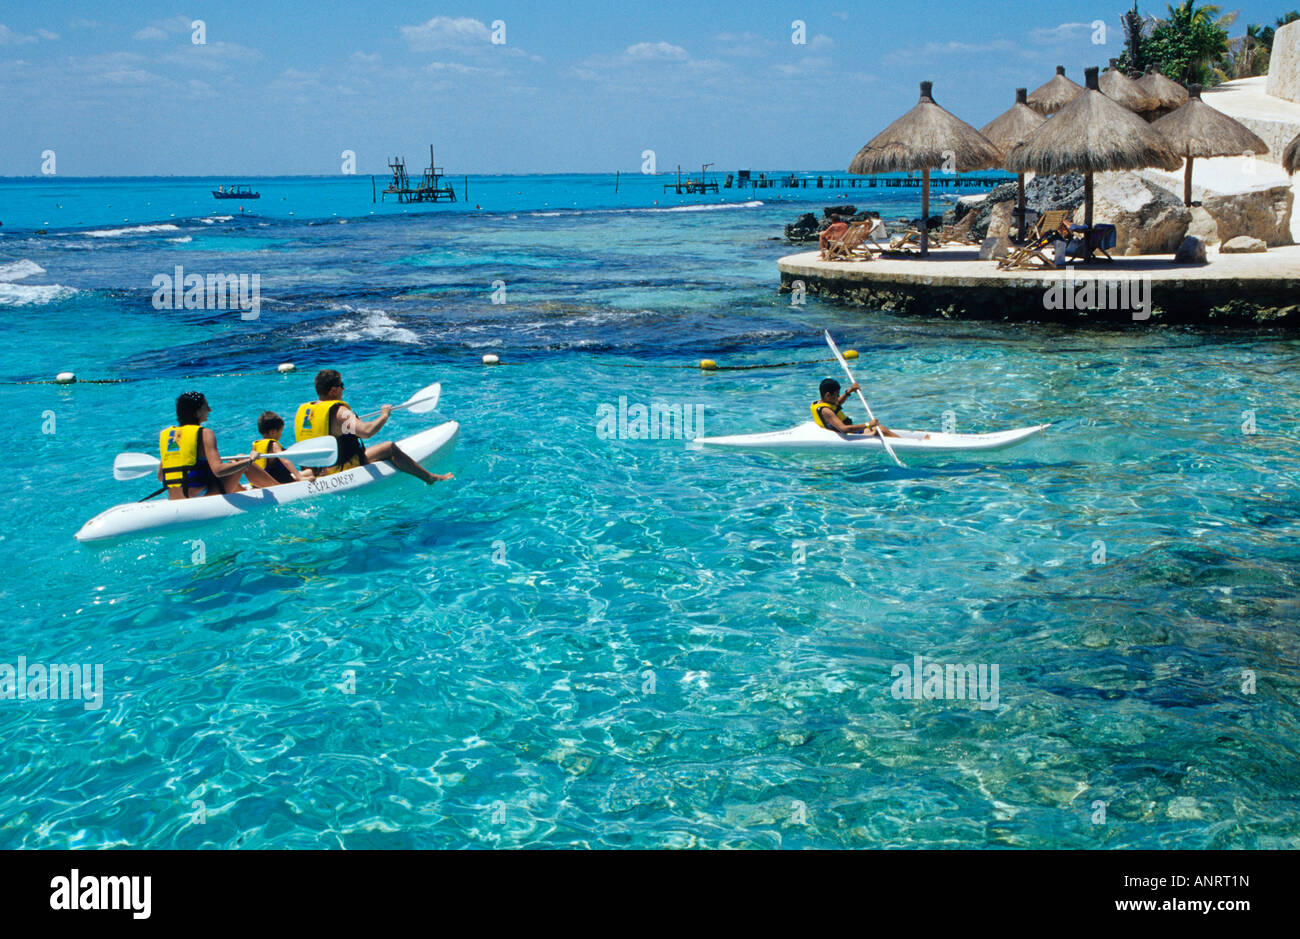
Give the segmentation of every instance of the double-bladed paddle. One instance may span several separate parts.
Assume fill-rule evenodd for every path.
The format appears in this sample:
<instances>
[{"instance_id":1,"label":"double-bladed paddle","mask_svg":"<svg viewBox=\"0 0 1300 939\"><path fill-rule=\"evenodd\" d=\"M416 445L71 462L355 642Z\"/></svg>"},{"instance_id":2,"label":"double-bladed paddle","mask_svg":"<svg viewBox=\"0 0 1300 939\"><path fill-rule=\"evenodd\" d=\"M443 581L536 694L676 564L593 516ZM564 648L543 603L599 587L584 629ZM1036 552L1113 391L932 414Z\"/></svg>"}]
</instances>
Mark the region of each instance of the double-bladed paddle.
<instances>
[{"instance_id":1,"label":"double-bladed paddle","mask_svg":"<svg viewBox=\"0 0 1300 939\"><path fill-rule=\"evenodd\" d=\"M304 466L329 466L337 461L337 438L326 436L302 441L274 454L254 454L256 459L285 459ZM127 452L118 455L114 460L113 473L115 479L121 481L136 479L155 474L161 464L160 458L145 453Z\"/></svg>"},{"instance_id":2,"label":"double-bladed paddle","mask_svg":"<svg viewBox=\"0 0 1300 939\"><path fill-rule=\"evenodd\" d=\"M844 357L830 336L828 331L824 331L825 340L844 371L851 385L857 384ZM877 434L880 438L885 449L898 466L904 467L903 463L897 456L880 428L878 423L875 428ZM859 386L858 396L865 408L871 421L875 421L874 415Z\"/></svg>"}]
</instances>

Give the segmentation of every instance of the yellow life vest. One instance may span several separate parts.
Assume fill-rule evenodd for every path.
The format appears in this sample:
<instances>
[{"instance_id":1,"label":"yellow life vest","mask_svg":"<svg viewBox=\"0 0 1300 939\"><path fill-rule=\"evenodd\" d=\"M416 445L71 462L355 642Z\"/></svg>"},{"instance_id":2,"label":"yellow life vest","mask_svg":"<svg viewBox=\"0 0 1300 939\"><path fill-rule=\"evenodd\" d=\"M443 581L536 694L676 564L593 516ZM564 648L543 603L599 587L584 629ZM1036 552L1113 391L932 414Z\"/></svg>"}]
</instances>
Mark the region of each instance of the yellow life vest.
<instances>
[{"instance_id":1,"label":"yellow life vest","mask_svg":"<svg viewBox=\"0 0 1300 939\"><path fill-rule=\"evenodd\" d=\"M273 441L269 438L263 438L253 443L253 451L264 454L270 453L269 446ZM259 468L266 470L268 460L265 459L255 460L255 465Z\"/></svg>"},{"instance_id":2,"label":"yellow life vest","mask_svg":"<svg viewBox=\"0 0 1300 939\"><path fill-rule=\"evenodd\" d=\"M812 403L811 408L813 419L818 426L828 429L822 419L820 411L822 407L830 408L838 419L847 425L851 423L849 419L839 407L820 400Z\"/></svg>"},{"instance_id":3,"label":"yellow life vest","mask_svg":"<svg viewBox=\"0 0 1300 939\"><path fill-rule=\"evenodd\" d=\"M318 400L300 405L295 416L295 442L331 435L330 427L334 413L339 407L347 407L346 402L334 400Z\"/></svg>"},{"instance_id":4,"label":"yellow life vest","mask_svg":"<svg viewBox=\"0 0 1300 939\"><path fill-rule=\"evenodd\" d=\"M295 438L297 442L330 435L330 427L336 408L349 406L345 402L336 400L306 402L299 406L295 419ZM318 478L362 465L366 462L364 454L364 446L355 434L338 434L340 461L333 466L316 470L314 477Z\"/></svg>"},{"instance_id":5,"label":"yellow life vest","mask_svg":"<svg viewBox=\"0 0 1300 939\"><path fill-rule=\"evenodd\" d=\"M200 461L201 426L196 424L167 427L161 431L159 440L160 458L166 487L170 489L179 488L183 486L187 472L197 466Z\"/></svg>"}]
</instances>

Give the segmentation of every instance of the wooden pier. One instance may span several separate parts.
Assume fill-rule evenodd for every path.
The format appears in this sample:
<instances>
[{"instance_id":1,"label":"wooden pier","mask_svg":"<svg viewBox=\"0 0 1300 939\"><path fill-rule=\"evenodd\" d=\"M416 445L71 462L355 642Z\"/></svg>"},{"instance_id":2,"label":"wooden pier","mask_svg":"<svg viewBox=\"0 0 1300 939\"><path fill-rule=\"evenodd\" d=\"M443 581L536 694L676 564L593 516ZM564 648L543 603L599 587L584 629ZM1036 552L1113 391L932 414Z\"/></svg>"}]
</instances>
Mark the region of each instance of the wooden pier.
<instances>
[{"instance_id":1,"label":"wooden pier","mask_svg":"<svg viewBox=\"0 0 1300 939\"><path fill-rule=\"evenodd\" d=\"M754 176L747 170L738 170L735 176L727 173L724 188L783 189L900 188L921 188L922 176L869 176L859 175L837 176L832 174L768 176L765 172ZM1017 180L1015 176L964 176L957 174L932 174L930 180L931 190L956 189L988 189Z\"/></svg>"},{"instance_id":2,"label":"wooden pier","mask_svg":"<svg viewBox=\"0 0 1300 939\"><path fill-rule=\"evenodd\" d=\"M412 188L403 157L394 157L388 164L392 173L392 179L389 185L380 195L381 201L389 194L395 194L399 203L456 202L457 198L453 186L449 183L443 183L445 175L443 169L435 165L433 146L430 144L430 165L426 168L418 185Z\"/></svg>"},{"instance_id":3,"label":"wooden pier","mask_svg":"<svg viewBox=\"0 0 1300 939\"><path fill-rule=\"evenodd\" d=\"M677 182L665 184L663 188L665 192L673 191L677 194L692 194L712 192L716 193L720 191L720 185L716 179L710 180L707 176L707 168L713 164L707 163L702 165L701 177L697 179L687 177L684 181L681 174L681 165L677 166Z\"/></svg>"}]
</instances>

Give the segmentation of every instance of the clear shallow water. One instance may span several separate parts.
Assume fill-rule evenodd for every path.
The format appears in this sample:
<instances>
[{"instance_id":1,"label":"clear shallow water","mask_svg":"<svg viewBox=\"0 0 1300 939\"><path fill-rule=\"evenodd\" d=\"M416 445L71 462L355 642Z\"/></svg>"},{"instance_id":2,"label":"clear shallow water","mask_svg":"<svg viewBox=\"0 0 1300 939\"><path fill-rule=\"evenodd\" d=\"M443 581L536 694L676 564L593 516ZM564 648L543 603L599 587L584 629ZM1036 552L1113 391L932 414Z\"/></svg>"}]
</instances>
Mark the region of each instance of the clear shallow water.
<instances>
[{"instance_id":1,"label":"clear shallow water","mask_svg":"<svg viewBox=\"0 0 1300 939\"><path fill-rule=\"evenodd\" d=\"M789 248L770 240L801 206L763 206L682 213L631 211L406 218L179 220L177 229L92 237L65 231L0 237L0 272L8 270L0 381L43 379L62 369L126 384L0 384L17 429L3 505L0 662L103 662L105 707L87 712L80 702L0 701L0 846L918 846L1297 847L1297 474L1298 342L1283 337L1139 329L1119 333L910 320L776 295L774 259ZM193 532L98 549L77 546L71 535L92 514L150 489L113 481L107 470L116 451L150 448L177 392L199 386L213 401L213 425L228 452L247 442L263 407L289 414L327 364L345 371L349 399L366 409L440 379L443 415L463 422L452 482L425 489L412 481ZM857 368L878 414L901 427L937 427L949 410L962 431L1056 421L1046 438L997 458L888 464L691 452L679 440L600 440L596 410L619 399L703 404L706 433L777 429L801 419L828 364L706 374L688 366L706 356L731 365L823 359L822 327L864 352ZM222 311L154 311L149 278L179 264L192 271L259 272L265 304L256 322ZM928 661L999 664L1000 705L893 699L891 668L920 654ZM1241 694L1242 670L1256 672L1257 694ZM207 562L192 564L193 538L203 538ZM288 378L268 373L288 359L301 370ZM490 302L495 279L506 282L506 304ZM398 416L395 436L426 425ZM860 206L908 211L856 194ZM1240 433L1248 409L1260 433ZM508 364L484 369L487 350Z\"/></svg>"}]
</instances>

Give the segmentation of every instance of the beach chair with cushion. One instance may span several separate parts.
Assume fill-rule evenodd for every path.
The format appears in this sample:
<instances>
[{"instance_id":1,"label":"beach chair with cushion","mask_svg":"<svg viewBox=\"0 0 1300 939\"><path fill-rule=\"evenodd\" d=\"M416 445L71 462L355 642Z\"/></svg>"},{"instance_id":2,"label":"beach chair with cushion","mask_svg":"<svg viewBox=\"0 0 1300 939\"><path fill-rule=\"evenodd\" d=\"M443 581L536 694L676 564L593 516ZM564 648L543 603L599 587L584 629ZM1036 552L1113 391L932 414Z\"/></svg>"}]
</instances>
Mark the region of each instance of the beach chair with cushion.
<instances>
[{"instance_id":1,"label":"beach chair with cushion","mask_svg":"<svg viewBox=\"0 0 1300 939\"><path fill-rule=\"evenodd\" d=\"M1053 258L1049 258L1045 252L1053 249L1054 242L1066 240L1062 232L1070 213L1063 210L1053 210L1042 213L1024 245L1013 248L1007 256L999 261L997 267L1004 270L1027 269L1037 266L1056 269L1058 265Z\"/></svg>"},{"instance_id":2,"label":"beach chair with cushion","mask_svg":"<svg viewBox=\"0 0 1300 939\"><path fill-rule=\"evenodd\" d=\"M1113 224L1095 224L1090 232L1084 225L1069 225L1072 239L1069 249L1070 257L1081 257L1085 255L1085 240L1090 241L1094 260L1100 255L1107 261L1114 262L1108 250L1117 247L1117 230Z\"/></svg>"}]
</instances>

